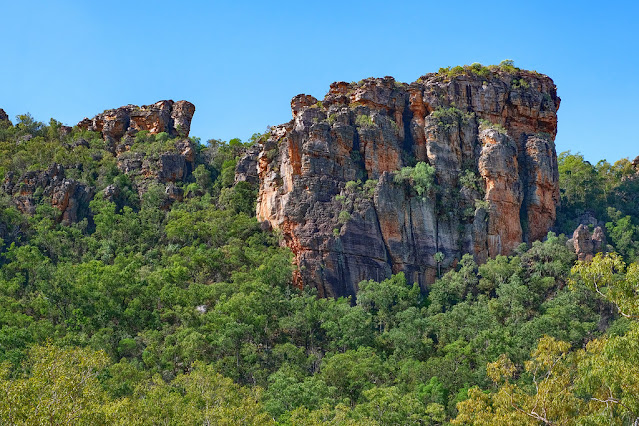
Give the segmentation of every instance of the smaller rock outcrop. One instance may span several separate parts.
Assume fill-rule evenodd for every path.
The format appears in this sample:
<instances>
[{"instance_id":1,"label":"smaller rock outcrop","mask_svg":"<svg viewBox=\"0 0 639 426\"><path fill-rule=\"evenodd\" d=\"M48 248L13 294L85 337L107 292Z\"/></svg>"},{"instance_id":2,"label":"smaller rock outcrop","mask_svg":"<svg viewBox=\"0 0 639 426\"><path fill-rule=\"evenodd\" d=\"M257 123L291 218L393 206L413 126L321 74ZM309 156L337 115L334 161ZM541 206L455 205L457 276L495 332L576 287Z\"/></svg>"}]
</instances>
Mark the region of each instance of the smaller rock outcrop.
<instances>
[{"instance_id":1,"label":"smaller rock outcrop","mask_svg":"<svg viewBox=\"0 0 639 426\"><path fill-rule=\"evenodd\" d=\"M259 184L259 177L257 169L258 159L260 153L262 149L260 145L256 144L248 148L243 155L238 161L235 171L235 183L243 181L252 184Z\"/></svg>"},{"instance_id":2,"label":"smaller rock outcrop","mask_svg":"<svg viewBox=\"0 0 639 426\"><path fill-rule=\"evenodd\" d=\"M7 114L4 110L0 108L0 122L7 122L11 125L12 124Z\"/></svg>"},{"instance_id":3,"label":"smaller rock outcrop","mask_svg":"<svg viewBox=\"0 0 639 426\"><path fill-rule=\"evenodd\" d=\"M125 151L117 155L118 167L121 171L131 177L141 177L147 180L155 180L161 183L175 182L184 180L193 170L195 158L195 148L192 142L188 139L176 140L174 148L160 154L152 154L141 152Z\"/></svg>"},{"instance_id":4,"label":"smaller rock outcrop","mask_svg":"<svg viewBox=\"0 0 639 426\"><path fill-rule=\"evenodd\" d=\"M196 108L192 103L183 100L176 102L169 100L163 100L151 105L145 105L141 106L129 105L114 109L107 110L91 119L85 118L78 123L78 127L92 131L101 132L105 140L116 142L126 135L131 135L144 130L154 134L165 132L172 137L188 137L192 118Z\"/></svg>"},{"instance_id":5,"label":"smaller rock outcrop","mask_svg":"<svg viewBox=\"0 0 639 426\"><path fill-rule=\"evenodd\" d=\"M586 225L580 224L575 230L572 238L567 241L567 246L573 250L576 254L579 261L590 261L597 253L605 251L607 246L606 242L606 238L602 228L598 226L591 233Z\"/></svg>"},{"instance_id":6,"label":"smaller rock outcrop","mask_svg":"<svg viewBox=\"0 0 639 426\"><path fill-rule=\"evenodd\" d=\"M73 179L66 179L64 166L54 163L47 170L25 172L17 181L13 173L8 173L2 188L4 192L12 196L18 209L23 213L31 215L35 213L37 204L42 197L50 198L52 206L61 212L58 220L65 225L77 222L90 214L88 205L94 194L94 189Z\"/></svg>"}]
</instances>

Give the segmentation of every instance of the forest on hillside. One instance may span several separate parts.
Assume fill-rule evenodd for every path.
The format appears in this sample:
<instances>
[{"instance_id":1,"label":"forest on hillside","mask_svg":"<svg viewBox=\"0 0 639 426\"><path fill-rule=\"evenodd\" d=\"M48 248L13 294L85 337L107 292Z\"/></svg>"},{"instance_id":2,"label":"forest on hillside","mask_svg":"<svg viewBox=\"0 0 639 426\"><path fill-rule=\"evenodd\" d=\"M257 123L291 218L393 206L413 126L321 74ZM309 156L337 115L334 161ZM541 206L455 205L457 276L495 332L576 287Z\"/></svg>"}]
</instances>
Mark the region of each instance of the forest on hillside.
<instances>
[{"instance_id":1,"label":"forest on hillside","mask_svg":"<svg viewBox=\"0 0 639 426\"><path fill-rule=\"evenodd\" d=\"M292 285L292 253L281 246L278 233L264 230L255 218L256 187L247 182L235 182L235 167L242 153L262 136L256 134L248 142L189 139L195 150L193 171L174 184L183 196L173 199L162 184L125 173L100 134L75 128L68 133L57 120L44 124L24 114L14 124L0 120L0 182L18 182L23 172L48 170L54 163L62 167L67 178L96 191L86 215L76 222L65 224L45 192L32 194L38 202L32 215L18 211L13 195L0 190L0 424L368 424L637 424L639 417L639 176L630 159L592 164L576 153L559 154L561 203L554 231L543 241L521 245L513 256L499 256L479 266L469 254L460 259L457 268L442 275L425 294L401 273L381 282L361 282L355 300L318 298L312 288L301 290ZM591 229L600 222L608 239L605 250L589 262L579 261L566 242L585 217ZM131 142L130 151L148 158L177 150L181 139L142 131Z\"/></svg>"}]
</instances>

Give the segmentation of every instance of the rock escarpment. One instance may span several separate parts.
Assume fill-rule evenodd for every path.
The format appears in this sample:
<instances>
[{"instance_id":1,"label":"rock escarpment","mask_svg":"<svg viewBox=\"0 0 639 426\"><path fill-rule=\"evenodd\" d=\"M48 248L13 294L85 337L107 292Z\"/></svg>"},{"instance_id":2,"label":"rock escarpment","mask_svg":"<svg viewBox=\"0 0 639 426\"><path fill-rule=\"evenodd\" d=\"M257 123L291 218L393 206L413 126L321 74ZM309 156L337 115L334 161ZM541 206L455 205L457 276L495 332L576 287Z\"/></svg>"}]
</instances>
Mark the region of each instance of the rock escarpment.
<instances>
[{"instance_id":1,"label":"rock escarpment","mask_svg":"<svg viewBox=\"0 0 639 426\"><path fill-rule=\"evenodd\" d=\"M291 102L293 121L274 127L268 137L261 140L259 151L250 152L242 161L242 179L252 178L251 168L256 167L260 187L257 206L257 218L282 232L284 243L292 249L298 267L296 275L297 284L317 287L321 296L353 295L361 279L380 280L400 271L423 287L433 282L438 271L453 267L464 253L472 253L480 262L500 254L510 254L520 243L543 238L554 221L559 196L557 162L554 143L559 101L553 81L545 75L516 69L469 67L462 71L428 74L411 84L398 83L391 77L366 79L358 83L335 82L321 102L309 95L297 95Z\"/></svg>"}]
</instances>

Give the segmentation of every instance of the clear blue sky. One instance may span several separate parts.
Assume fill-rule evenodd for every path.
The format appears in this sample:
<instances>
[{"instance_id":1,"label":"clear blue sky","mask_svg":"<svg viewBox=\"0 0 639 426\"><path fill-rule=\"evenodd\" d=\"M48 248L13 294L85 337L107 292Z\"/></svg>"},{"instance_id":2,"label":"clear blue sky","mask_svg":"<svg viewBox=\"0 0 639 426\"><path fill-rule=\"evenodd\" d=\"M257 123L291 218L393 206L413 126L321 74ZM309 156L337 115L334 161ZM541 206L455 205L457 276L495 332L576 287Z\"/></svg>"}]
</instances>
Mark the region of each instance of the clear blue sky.
<instances>
[{"instance_id":1,"label":"clear blue sky","mask_svg":"<svg viewBox=\"0 0 639 426\"><path fill-rule=\"evenodd\" d=\"M289 99L301 92L323 97L332 81L391 75L401 81L412 82L424 73L436 71L443 66L480 62L486 65L512 58L517 66L545 73L554 79L563 102L559 111L558 151L580 152L590 161L639 156L639 138L636 127L639 122L639 37L637 29L639 6L634 1L540 1L518 2L408 1L395 4L388 1L231 1L227 2L205 1L11 1L1 1L0 53L0 106L11 116L29 111L40 122L53 117L69 125L107 109L127 104L149 104L161 99L188 100L197 105L191 135L207 139L247 138L253 133L290 119Z\"/></svg>"}]
</instances>

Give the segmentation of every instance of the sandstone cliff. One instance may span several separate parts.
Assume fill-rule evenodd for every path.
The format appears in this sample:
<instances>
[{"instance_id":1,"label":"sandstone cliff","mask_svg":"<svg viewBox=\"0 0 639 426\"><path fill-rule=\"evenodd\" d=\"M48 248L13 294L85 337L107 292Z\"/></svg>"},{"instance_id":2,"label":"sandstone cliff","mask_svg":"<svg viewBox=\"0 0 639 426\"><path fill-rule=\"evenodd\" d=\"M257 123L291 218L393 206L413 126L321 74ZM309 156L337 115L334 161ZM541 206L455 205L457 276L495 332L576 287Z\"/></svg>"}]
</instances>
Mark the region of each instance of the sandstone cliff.
<instances>
[{"instance_id":1,"label":"sandstone cliff","mask_svg":"<svg viewBox=\"0 0 639 426\"><path fill-rule=\"evenodd\" d=\"M365 279L380 280L401 271L424 287L435 280L438 268L452 268L464 253L473 253L479 262L500 254L510 254L520 243L543 238L555 219L555 209L559 199L557 162L554 143L559 101L553 81L545 75L513 68L474 66L425 75L412 84L399 83L391 77L366 79L358 83L334 82L322 102L309 95L297 95L291 102L293 121L275 127L261 145L241 161L240 180L259 176L258 219L281 231L285 244L293 250L298 268L296 275L297 284L316 286L322 296L354 295L357 283ZM431 186L421 174L431 171L435 168Z\"/></svg>"}]
</instances>

